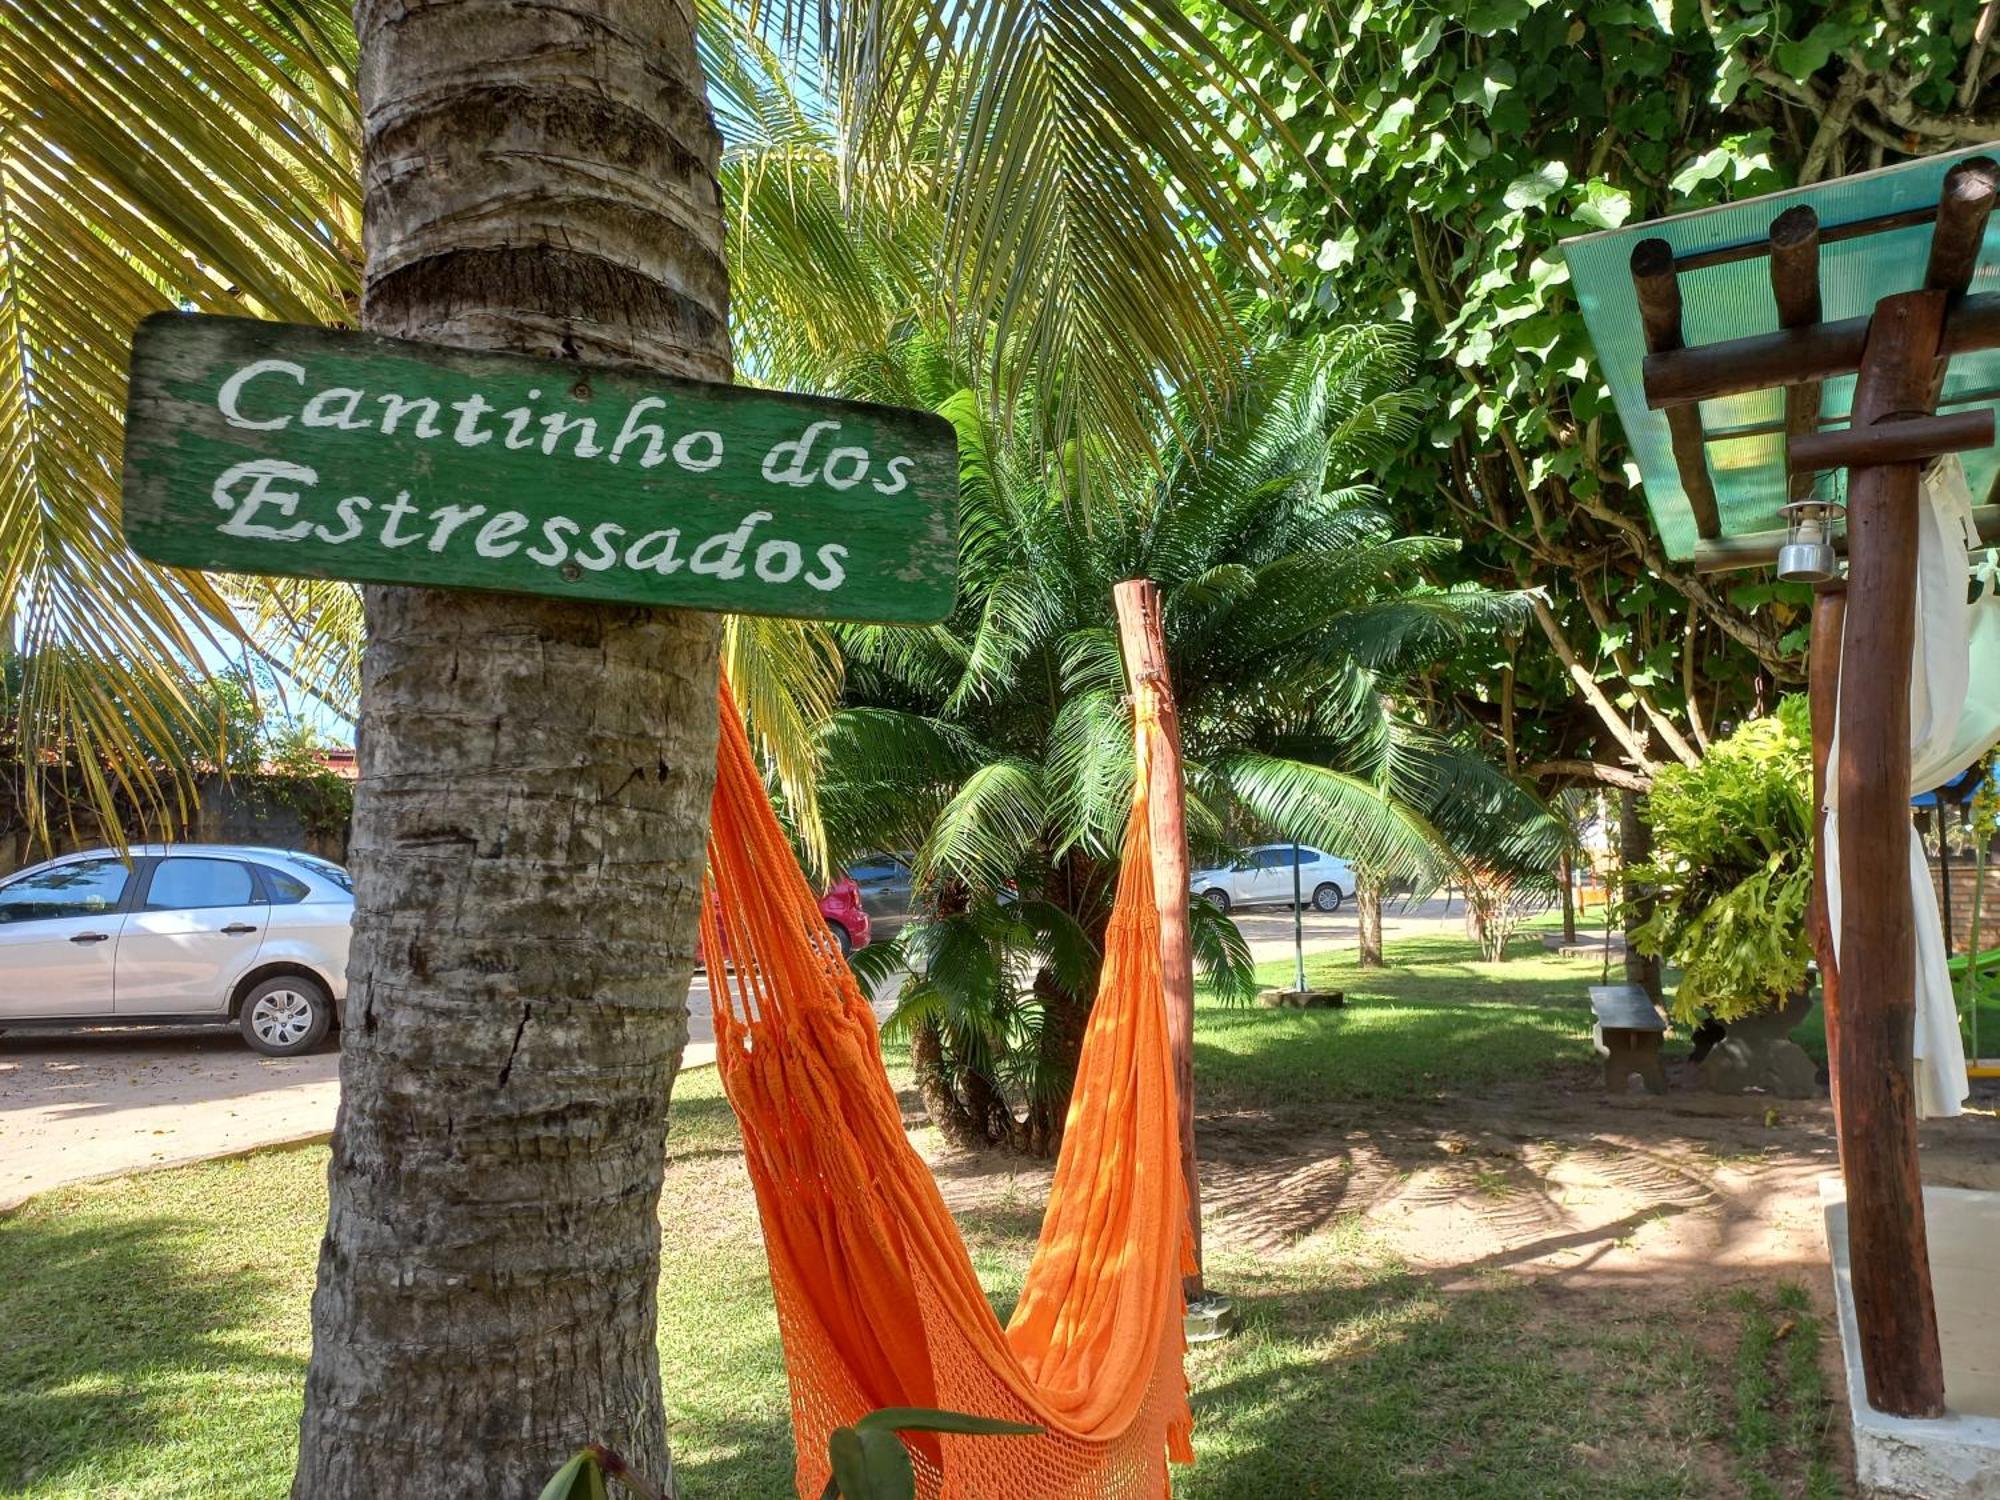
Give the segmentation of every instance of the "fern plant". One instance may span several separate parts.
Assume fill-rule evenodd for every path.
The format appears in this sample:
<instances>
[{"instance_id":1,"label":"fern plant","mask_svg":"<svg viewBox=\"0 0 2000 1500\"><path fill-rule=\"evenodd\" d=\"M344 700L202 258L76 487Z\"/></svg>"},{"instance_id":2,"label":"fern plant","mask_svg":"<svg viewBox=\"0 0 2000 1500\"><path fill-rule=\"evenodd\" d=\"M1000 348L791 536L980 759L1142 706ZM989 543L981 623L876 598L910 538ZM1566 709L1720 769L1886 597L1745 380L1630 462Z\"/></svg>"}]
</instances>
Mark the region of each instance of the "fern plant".
<instances>
[{"instance_id":1,"label":"fern plant","mask_svg":"<svg viewBox=\"0 0 2000 1500\"><path fill-rule=\"evenodd\" d=\"M1692 1021L1705 1012L1724 1022L1781 1004L1805 986L1812 954L1807 919L1813 880L1810 729L1807 699L1795 695L1782 700L1775 714L1747 722L1692 767L1671 767L1656 778L1649 800L1655 859L1629 873L1630 884L1651 888L1656 903L1652 916L1631 934L1638 950L1683 970L1672 1010L1678 1020Z\"/></svg>"}]
</instances>

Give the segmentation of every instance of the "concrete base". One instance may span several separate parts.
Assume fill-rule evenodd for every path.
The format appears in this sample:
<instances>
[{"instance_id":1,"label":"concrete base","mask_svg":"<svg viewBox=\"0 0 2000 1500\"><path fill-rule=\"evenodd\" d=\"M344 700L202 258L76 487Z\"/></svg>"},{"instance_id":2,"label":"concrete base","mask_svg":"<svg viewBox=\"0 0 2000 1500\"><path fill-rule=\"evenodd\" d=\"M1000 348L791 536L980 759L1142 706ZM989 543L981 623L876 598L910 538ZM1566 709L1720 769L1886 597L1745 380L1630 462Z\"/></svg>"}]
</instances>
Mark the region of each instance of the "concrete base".
<instances>
[{"instance_id":1,"label":"concrete base","mask_svg":"<svg viewBox=\"0 0 2000 1500\"><path fill-rule=\"evenodd\" d=\"M1306 1009L1329 1008L1344 1008L1344 991L1326 990L1267 989L1260 992L1260 1003L1269 1008L1297 1008Z\"/></svg>"},{"instance_id":2,"label":"concrete base","mask_svg":"<svg viewBox=\"0 0 2000 1500\"><path fill-rule=\"evenodd\" d=\"M1898 1418L1875 1411L1867 1402L1853 1298L1844 1187L1836 1176L1820 1182L1825 1231L1833 1269L1858 1480L1866 1493L1903 1500L2000 1500L2000 1320L1992 1316L1994 1245L2000 1242L2000 1193L1937 1187L1925 1188L1926 1220L1946 1384L1947 1416L1935 1420Z\"/></svg>"},{"instance_id":3,"label":"concrete base","mask_svg":"<svg viewBox=\"0 0 2000 1500\"><path fill-rule=\"evenodd\" d=\"M1219 1341L1233 1335L1240 1323L1232 1299L1212 1293L1187 1306L1184 1325L1188 1345Z\"/></svg>"}]
</instances>

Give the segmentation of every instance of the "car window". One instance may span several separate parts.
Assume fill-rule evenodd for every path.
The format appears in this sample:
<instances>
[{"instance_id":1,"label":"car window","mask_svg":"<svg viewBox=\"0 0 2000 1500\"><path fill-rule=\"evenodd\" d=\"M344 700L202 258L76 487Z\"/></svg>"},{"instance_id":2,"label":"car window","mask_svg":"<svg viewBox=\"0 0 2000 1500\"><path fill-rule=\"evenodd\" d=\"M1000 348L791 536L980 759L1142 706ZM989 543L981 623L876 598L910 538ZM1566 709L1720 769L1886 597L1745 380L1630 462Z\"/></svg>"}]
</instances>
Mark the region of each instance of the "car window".
<instances>
[{"instance_id":1,"label":"car window","mask_svg":"<svg viewBox=\"0 0 2000 1500\"><path fill-rule=\"evenodd\" d=\"M900 861L888 856L876 856L850 866L849 873L856 881L878 880L892 880L906 872Z\"/></svg>"},{"instance_id":2,"label":"car window","mask_svg":"<svg viewBox=\"0 0 2000 1500\"><path fill-rule=\"evenodd\" d=\"M308 884L290 875L266 865L258 865L257 869L271 903L281 905L297 904L307 899L311 889Z\"/></svg>"},{"instance_id":3,"label":"car window","mask_svg":"<svg viewBox=\"0 0 2000 1500\"><path fill-rule=\"evenodd\" d=\"M164 859L154 870L144 908L149 911L171 911L236 906L256 903L258 899L249 866L230 860L176 857Z\"/></svg>"},{"instance_id":4,"label":"car window","mask_svg":"<svg viewBox=\"0 0 2000 1500\"><path fill-rule=\"evenodd\" d=\"M354 889L351 875L344 867L313 856L298 855L293 856L298 864L350 894Z\"/></svg>"},{"instance_id":5,"label":"car window","mask_svg":"<svg viewBox=\"0 0 2000 1500\"><path fill-rule=\"evenodd\" d=\"M1299 850L1299 856L1302 863L1311 864L1319 862L1329 857L1319 851L1311 848L1303 847Z\"/></svg>"},{"instance_id":6,"label":"car window","mask_svg":"<svg viewBox=\"0 0 2000 1500\"><path fill-rule=\"evenodd\" d=\"M1291 851L1286 848L1260 850L1256 857L1256 863L1259 868L1270 869L1289 867L1291 860Z\"/></svg>"},{"instance_id":7,"label":"car window","mask_svg":"<svg viewBox=\"0 0 2000 1500\"><path fill-rule=\"evenodd\" d=\"M0 924L92 916L116 909L131 873L121 861L108 859L71 862L22 877L0 888Z\"/></svg>"}]
</instances>

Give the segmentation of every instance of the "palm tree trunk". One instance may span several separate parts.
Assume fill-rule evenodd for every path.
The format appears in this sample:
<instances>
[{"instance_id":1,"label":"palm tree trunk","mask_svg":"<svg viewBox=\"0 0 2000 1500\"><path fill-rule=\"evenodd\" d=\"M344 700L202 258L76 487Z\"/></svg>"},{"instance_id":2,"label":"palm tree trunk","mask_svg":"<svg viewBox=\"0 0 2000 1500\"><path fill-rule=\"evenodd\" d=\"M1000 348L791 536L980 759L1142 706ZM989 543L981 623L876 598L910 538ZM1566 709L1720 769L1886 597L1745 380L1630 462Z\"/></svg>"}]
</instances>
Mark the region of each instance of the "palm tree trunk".
<instances>
[{"instance_id":1,"label":"palm tree trunk","mask_svg":"<svg viewBox=\"0 0 2000 1500\"><path fill-rule=\"evenodd\" d=\"M1358 924L1358 968L1381 968L1385 966L1382 935L1383 886L1379 877L1358 871L1355 895Z\"/></svg>"},{"instance_id":2,"label":"palm tree trunk","mask_svg":"<svg viewBox=\"0 0 2000 1500\"><path fill-rule=\"evenodd\" d=\"M1558 856L1557 874L1561 889L1562 938L1564 946L1573 948L1577 943L1577 930L1573 854L1566 847Z\"/></svg>"},{"instance_id":3,"label":"palm tree trunk","mask_svg":"<svg viewBox=\"0 0 2000 1500\"><path fill-rule=\"evenodd\" d=\"M369 589L353 856L358 896L337 1125L294 1497L312 1500L531 1495L587 1439L611 1443L644 1475L671 1488L655 1342L659 1199L668 1095L681 1052L713 765L718 620L708 617L425 590ZM696 59L691 10L656 0L597 0L566 8L502 0L359 0L367 260L365 323L373 330L470 348L521 350L721 380L730 375L715 135Z\"/></svg>"}]
</instances>

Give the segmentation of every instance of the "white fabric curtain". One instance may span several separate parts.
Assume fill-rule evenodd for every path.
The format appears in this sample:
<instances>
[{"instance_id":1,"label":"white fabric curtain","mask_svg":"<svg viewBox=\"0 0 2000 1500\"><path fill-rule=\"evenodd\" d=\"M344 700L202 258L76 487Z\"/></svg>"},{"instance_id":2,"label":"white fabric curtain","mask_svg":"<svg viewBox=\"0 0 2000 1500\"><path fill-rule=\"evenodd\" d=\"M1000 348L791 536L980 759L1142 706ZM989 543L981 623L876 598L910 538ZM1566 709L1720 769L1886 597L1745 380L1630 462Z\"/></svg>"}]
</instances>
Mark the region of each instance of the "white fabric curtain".
<instances>
[{"instance_id":1,"label":"white fabric curtain","mask_svg":"<svg viewBox=\"0 0 2000 1500\"><path fill-rule=\"evenodd\" d=\"M1976 603L1969 601L1973 532L1971 498L1960 461L1950 456L1929 468L1921 485L1915 644L1911 666L1912 795L1933 790L1958 775L2000 740L2000 589L1985 587ZM1940 912L1921 838L1911 823L1909 868L1916 937L1915 1085L1918 1113L1926 1118L1959 1114L1969 1089L1963 1045L1948 969ZM1837 957L1842 896L1838 857L1838 726L1827 774L1827 892Z\"/></svg>"}]
</instances>

